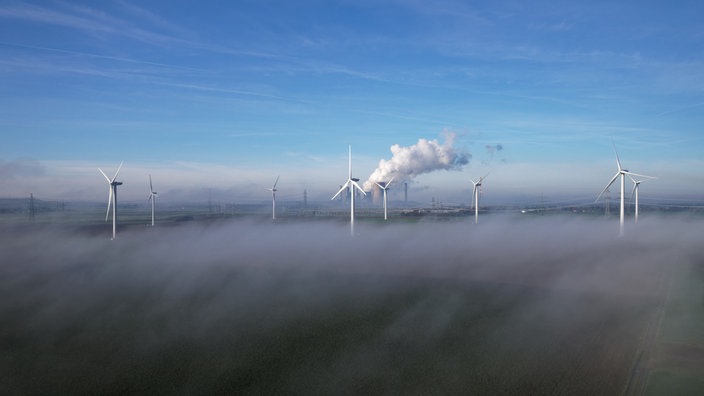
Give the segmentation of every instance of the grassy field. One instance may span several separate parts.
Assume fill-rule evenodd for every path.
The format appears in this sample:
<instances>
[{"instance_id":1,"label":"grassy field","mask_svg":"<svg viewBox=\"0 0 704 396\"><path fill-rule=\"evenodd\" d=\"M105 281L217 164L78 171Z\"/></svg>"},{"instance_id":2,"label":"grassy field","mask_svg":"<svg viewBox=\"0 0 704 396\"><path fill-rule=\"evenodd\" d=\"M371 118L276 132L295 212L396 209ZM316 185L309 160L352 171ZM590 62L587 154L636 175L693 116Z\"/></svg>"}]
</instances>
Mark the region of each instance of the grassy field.
<instances>
[{"instance_id":1,"label":"grassy field","mask_svg":"<svg viewBox=\"0 0 704 396\"><path fill-rule=\"evenodd\" d=\"M645 394L650 395L701 395L704 390L704 263L697 263L681 272L673 272L653 355L649 363L650 373Z\"/></svg>"}]
</instances>

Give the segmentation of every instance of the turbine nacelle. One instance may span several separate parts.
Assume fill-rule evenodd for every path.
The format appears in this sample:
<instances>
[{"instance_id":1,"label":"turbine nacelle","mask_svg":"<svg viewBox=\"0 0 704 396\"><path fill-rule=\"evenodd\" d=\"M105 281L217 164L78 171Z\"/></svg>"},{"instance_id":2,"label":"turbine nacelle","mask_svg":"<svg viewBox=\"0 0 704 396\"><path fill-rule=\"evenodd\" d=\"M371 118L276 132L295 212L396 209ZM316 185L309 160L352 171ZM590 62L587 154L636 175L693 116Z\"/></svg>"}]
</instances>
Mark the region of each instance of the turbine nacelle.
<instances>
[{"instance_id":1,"label":"turbine nacelle","mask_svg":"<svg viewBox=\"0 0 704 396\"><path fill-rule=\"evenodd\" d=\"M615 144L613 144L618 170L606 186L597 197L595 201L596 202L620 176L620 200L619 223L619 236L623 235L625 211L625 177L628 176L635 183L632 194L635 193L636 197L636 203L635 216L636 222L638 217L638 197L637 199L639 181L638 183L634 178L634 176L641 177L648 179L653 179L654 177L633 173L622 167Z\"/></svg>"},{"instance_id":2,"label":"turbine nacelle","mask_svg":"<svg viewBox=\"0 0 704 396\"><path fill-rule=\"evenodd\" d=\"M271 191L277 191L276 186L278 183L280 176L277 176L276 180L275 181L275 182L270 190Z\"/></svg>"},{"instance_id":3,"label":"turbine nacelle","mask_svg":"<svg viewBox=\"0 0 704 396\"><path fill-rule=\"evenodd\" d=\"M352 167L351 144L349 147L349 159L348 178L335 195L330 199L332 200L336 199L341 193L349 188L350 198L350 223L351 235L354 235L354 212L355 188L365 196L366 196L366 192L360 187L358 183L359 179L352 177Z\"/></svg>"},{"instance_id":4,"label":"turbine nacelle","mask_svg":"<svg viewBox=\"0 0 704 396\"><path fill-rule=\"evenodd\" d=\"M266 190L270 191L272 195L272 219L275 220L276 218L276 203L275 199L276 193L277 191L276 186L279 180L280 176L277 176L277 177L271 189L266 189Z\"/></svg>"},{"instance_id":5,"label":"turbine nacelle","mask_svg":"<svg viewBox=\"0 0 704 396\"><path fill-rule=\"evenodd\" d=\"M119 166L113 178L111 179L101 170L103 169L98 168L99 172L104 176L109 185L109 196L106 214L106 223L109 217L111 206L112 204L113 220L113 228L112 239L114 239L116 235L116 201L117 187L124 183L116 181L116 179L123 164L123 160Z\"/></svg>"},{"instance_id":6,"label":"turbine nacelle","mask_svg":"<svg viewBox=\"0 0 704 396\"><path fill-rule=\"evenodd\" d=\"M470 180L475 188L476 190L476 187L480 187L482 184L483 180L487 177L489 173L486 174L478 179L476 182L470 179Z\"/></svg>"},{"instance_id":7,"label":"turbine nacelle","mask_svg":"<svg viewBox=\"0 0 704 396\"><path fill-rule=\"evenodd\" d=\"M151 226L153 227L155 224L155 200L157 196L157 192L153 190L153 186L152 179L151 175L149 175L150 191L149 198L148 196L148 201L151 205Z\"/></svg>"},{"instance_id":8,"label":"turbine nacelle","mask_svg":"<svg viewBox=\"0 0 704 396\"><path fill-rule=\"evenodd\" d=\"M151 175L149 175L150 187L150 193L148 199L150 201L155 198L158 194L153 189L153 187Z\"/></svg>"},{"instance_id":9,"label":"turbine nacelle","mask_svg":"<svg viewBox=\"0 0 704 396\"><path fill-rule=\"evenodd\" d=\"M375 184L385 191L388 190L390 185L394 178L393 176L389 181L385 182L374 182Z\"/></svg>"},{"instance_id":10,"label":"turbine nacelle","mask_svg":"<svg viewBox=\"0 0 704 396\"><path fill-rule=\"evenodd\" d=\"M489 173L488 173L483 176L479 178L476 182L470 179L473 185L472 196L471 207L474 207L475 211L475 224L478 223L478 214L479 210L478 206L479 202L479 193L481 192L481 188L483 180L487 177Z\"/></svg>"},{"instance_id":11,"label":"turbine nacelle","mask_svg":"<svg viewBox=\"0 0 704 396\"><path fill-rule=\"evenodd\" d=\"M375 182L375 183L378 187L382 189L383 193L384 220L386 221L388 219L387 208L387 190L389 189L389 185L390 185L394 178L393 176L389 181L385 182Z\"/></svg>"}]
</instances>

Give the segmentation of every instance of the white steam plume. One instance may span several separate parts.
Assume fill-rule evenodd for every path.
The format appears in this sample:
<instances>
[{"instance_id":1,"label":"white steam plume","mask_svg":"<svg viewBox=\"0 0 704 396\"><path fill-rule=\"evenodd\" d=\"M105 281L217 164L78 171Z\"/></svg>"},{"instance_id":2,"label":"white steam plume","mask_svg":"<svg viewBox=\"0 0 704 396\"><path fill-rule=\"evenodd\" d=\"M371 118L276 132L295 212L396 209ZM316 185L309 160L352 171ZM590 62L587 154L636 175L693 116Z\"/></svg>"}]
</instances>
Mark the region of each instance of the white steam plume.
<instances>
[{"instance_id":1,"label":"white steam plume","mask_svg":"<svg viewBox=\"0 0 704 396\"><path fill-rule=\"evenodd\" d=\"M389 160L381 159L377 168L363 185L365 190L371 190L375 182L382 182L387 181L392 177L399 182L409 181L418 175L438 170L446 170L459 169L470 161L471 154L463 151L459 151L454 148L454 140L457 135L453 132L444 132L445 140L441 145L437 139L429 140L420 138L415 145L405 147L395 144L390 147L393 157Z\"/></svg>"}]
</instances>

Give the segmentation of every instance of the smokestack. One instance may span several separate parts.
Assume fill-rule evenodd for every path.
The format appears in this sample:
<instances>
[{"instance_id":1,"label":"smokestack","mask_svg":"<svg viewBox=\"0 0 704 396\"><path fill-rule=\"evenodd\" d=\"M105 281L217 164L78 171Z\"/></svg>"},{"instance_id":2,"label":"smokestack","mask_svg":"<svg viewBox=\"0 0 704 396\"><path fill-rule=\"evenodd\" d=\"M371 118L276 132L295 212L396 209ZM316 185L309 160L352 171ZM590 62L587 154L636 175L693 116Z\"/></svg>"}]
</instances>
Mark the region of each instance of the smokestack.
<instances>
[{"instance_id":1,"label":"smokestack","mask_svg":"<svg viewBox=\"0 0 704 396\"><path fill-rule=\"evenodd\" d=\"M408 183L406 182L404 182L404 201L407 202L408 196Z\"/></svg>"},{"instance_id":2,"label":"smokestack","mask_svg":"<svg viewBox=\"0 0 704 396\"><path fill-rule=\"evenodd\" d=\"M437 170L458 170L469 161L471 154L454 149L454 140L457 134L450 132L444 133L445 141L441 145L436 139L428 140L421 138L415 145L404 147L397 144L391 145L390 150L393 154L390 160L381 159L378 166L364 184L364 190L371 190L375 182L385 182L393 178L400 181L409 181L419 175Z\"/></svg>"}]
</instances>

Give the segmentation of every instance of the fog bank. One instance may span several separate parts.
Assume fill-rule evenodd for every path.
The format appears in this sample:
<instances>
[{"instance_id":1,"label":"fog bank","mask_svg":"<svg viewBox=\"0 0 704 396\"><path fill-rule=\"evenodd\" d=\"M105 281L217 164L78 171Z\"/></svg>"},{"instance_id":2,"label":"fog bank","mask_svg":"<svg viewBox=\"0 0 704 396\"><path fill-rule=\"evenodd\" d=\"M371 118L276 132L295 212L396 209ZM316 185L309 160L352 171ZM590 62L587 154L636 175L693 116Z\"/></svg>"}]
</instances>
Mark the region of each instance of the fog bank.
<instances>
[{"instance_id":1,"label":"fog bank","mask_svg":"<svg viewBox=\"0 0 704 396\"><path fill-rule=\"evenodd\" d=\"M572 379L558 383L558 389L572 393L612 393L628 376L628 365L644 326L666 289L668 273L704 265L700 222L671 218L646 218L618 239L616 222L555 217L523 219L487 217L477 226L470 221L409 223L398 220L386 224L359 222L356 237L349 236L346 222L294 223L275 224L245 222L124 230L114 242L104 235L46 229L20 233L4 230L0 244L0 318L4 323L1 340L7 353L0 357L0 369L10 374L0 387L2 393L44 394L50 389L73 393L199 393L324 392L346 389L353 393L432 389L431 384L441 379L441 389L450 392L483 383L510 393L534 381L550 390L554 375L528 363L535 354L548 354L585 376L603 376L605 382L582 389L571 389ZM613 368L601 360L612 351L593 346L585 340L605 326L610 329L599 342L627 348ZM605 372L586 371L571 354L584 354ZM544 350L563 332L565 345L583 345L575 350ZM416 374L417 363L425 368Z\"/></svg>"}]
</instances>

